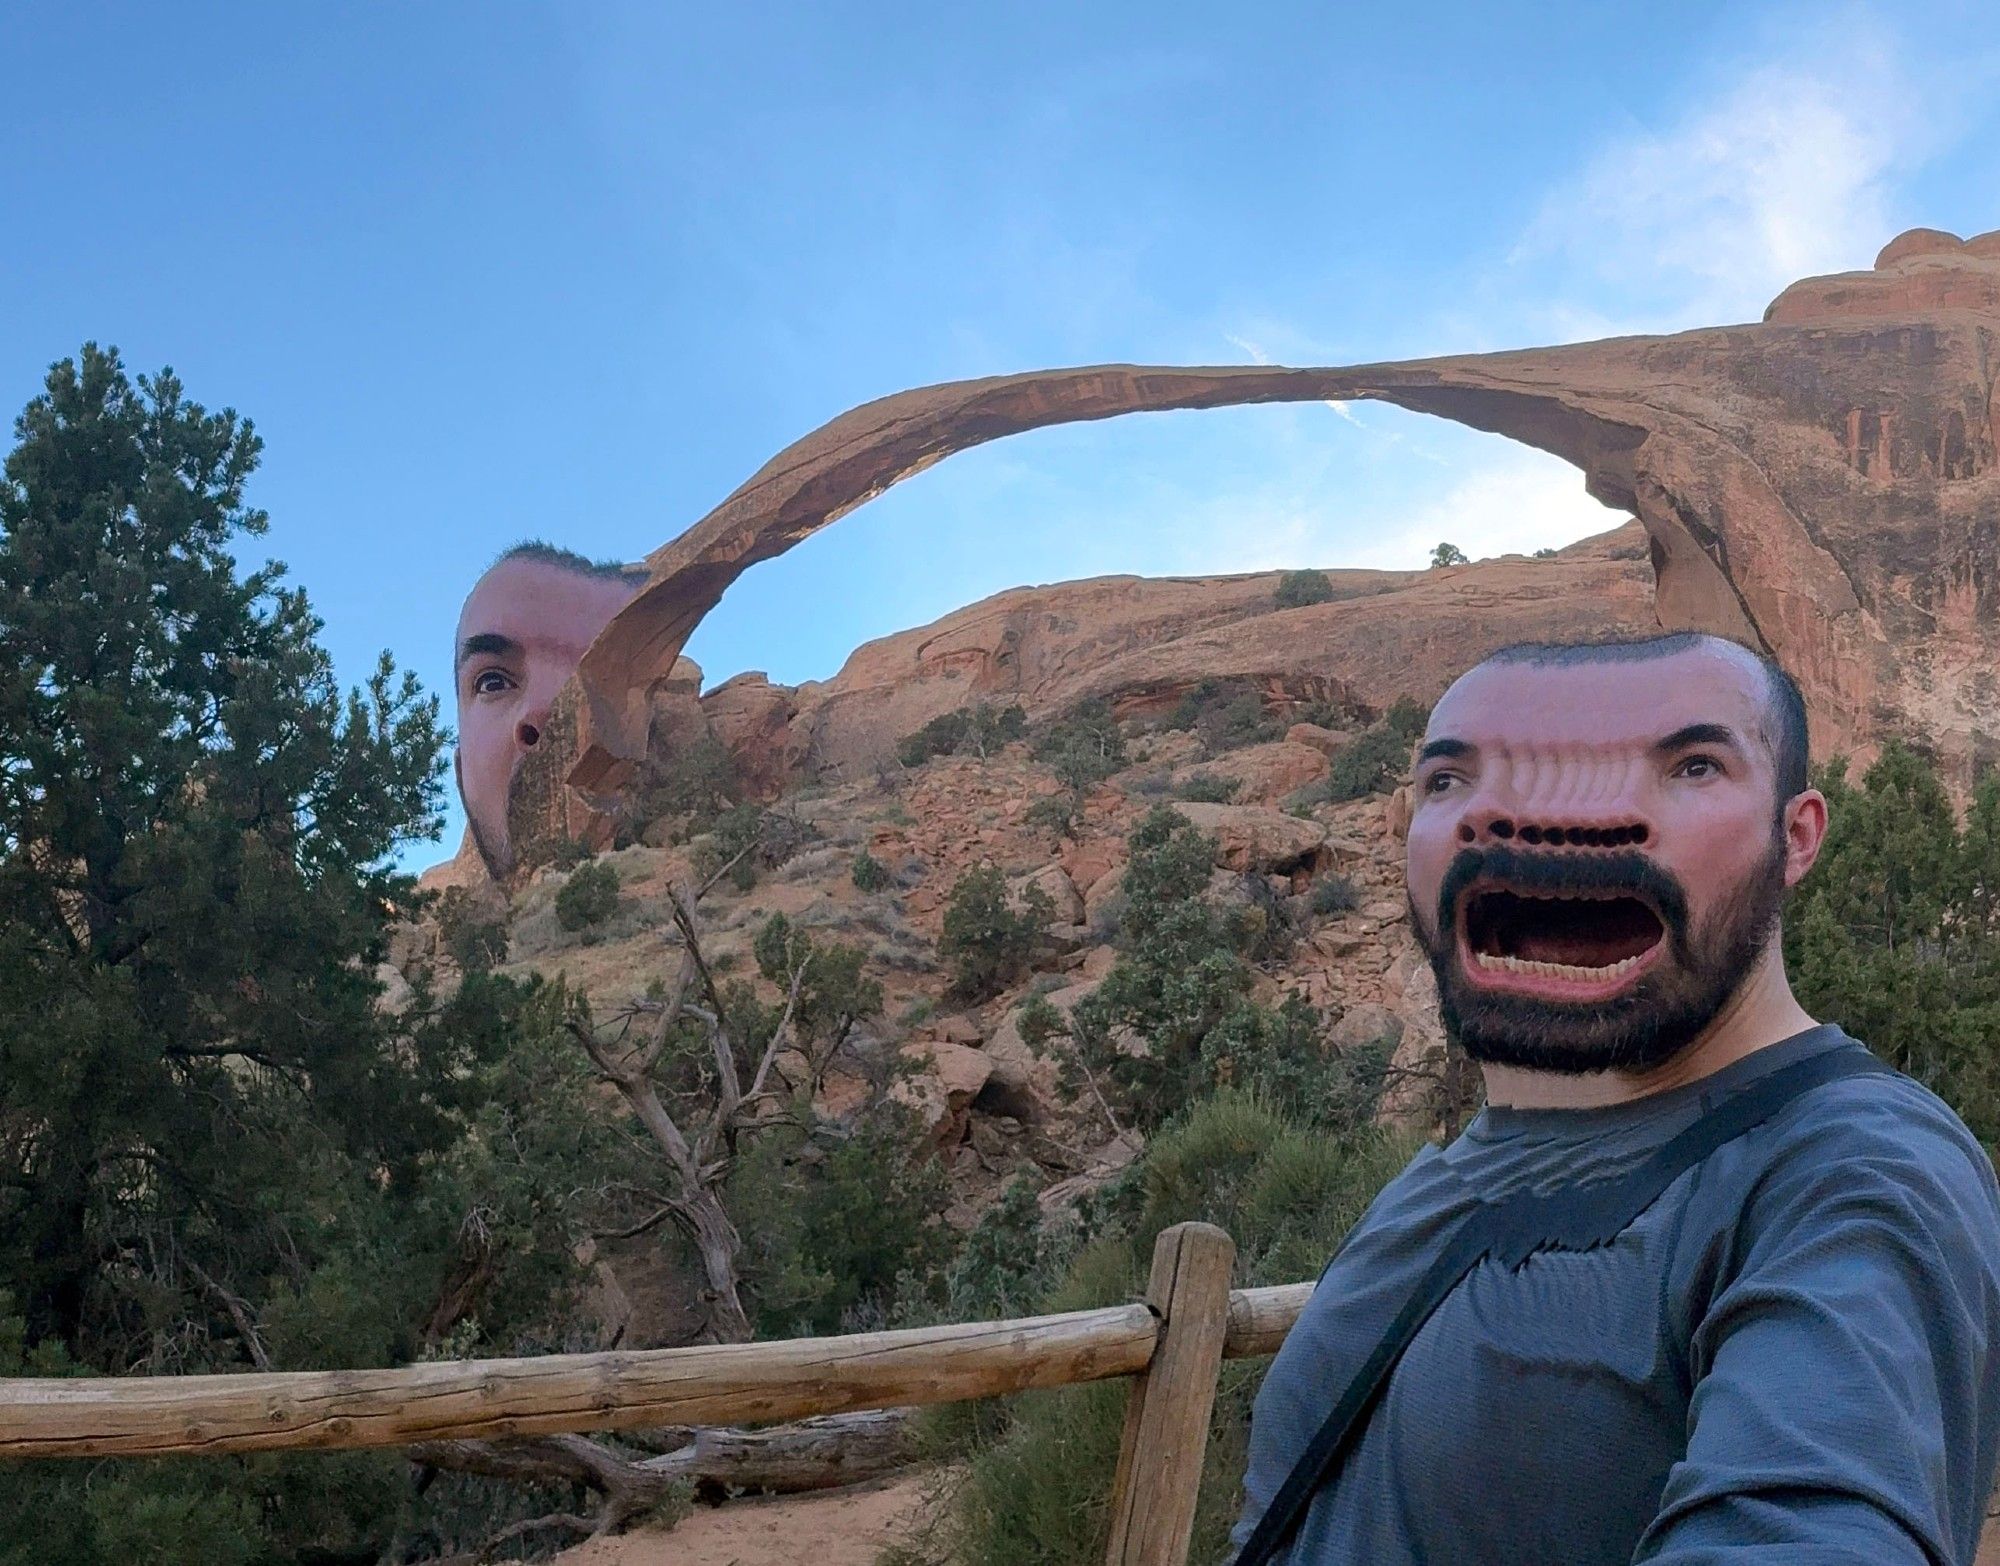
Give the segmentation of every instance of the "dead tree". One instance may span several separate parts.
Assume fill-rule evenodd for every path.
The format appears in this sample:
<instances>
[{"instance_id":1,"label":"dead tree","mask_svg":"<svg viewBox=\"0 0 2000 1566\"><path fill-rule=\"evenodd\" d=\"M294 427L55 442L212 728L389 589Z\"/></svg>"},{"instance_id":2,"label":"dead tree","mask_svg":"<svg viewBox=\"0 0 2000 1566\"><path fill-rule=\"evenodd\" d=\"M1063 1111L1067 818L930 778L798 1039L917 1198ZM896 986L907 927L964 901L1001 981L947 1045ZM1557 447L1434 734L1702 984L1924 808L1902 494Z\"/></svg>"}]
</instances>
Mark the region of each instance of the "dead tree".
<instances>
[{"instance_id":1,"label":"dead tree","mask_svg":"<svg viewBox=\"0 0 2000 1566\"><path fill-rule=\"evenodd\" d=\"M598 1231L599 1239L630 1238L671 1222L687 1236L700 1259L706 1317L697 1341L742 1342L754 1335L743 1301L742 1239L723 1201L726 1182L743 1136L788 1119L780 1101L815 1091L856 1021L834 976L840 968L804 937L778 942L780 962L763 967L785 996L769 1036L753 1037L745 1019L733 1016L702 947L696 911L701 896L733 868L733 860L692 893L675 887L668 895L679 949L678 972L662 992L628 1004L600 1022L579 1010L564 1023L600 1077L618 1092L659 1157L658 1179L626 1190L644 1200L646 1210L630 1224ZM638 1459L584 1436L426 1443L409 1454L426 1470L447 1469L520 1482L569 1482L592 1490L600 1500L594 1517L561 1513L516 1526L530 1533L579 1535L620 1530L688 1483L790 1491L841 1484L887 1471L910 1460L906 1416L890 1412L826 1417L754 1432L723 1430L680 1431L672 1447ZM695 1068L702 1085L694 1094L662 1091L663 1067Z\"/></svg>"},{"instance_id":2,"label":"dead tree","mask_svg":"<svg viewBox=\"0 0 2000 1566\"><path fill-rule=\"evenodd\" d=\"M741 1239L720 1195L741 1133L774 1096L773 1075L780 1055L802 1050L793 1026L811 958L802 956L789 976L784 1009L745 1083L722 998L701 948L694 910L696 898L676 888L668 894L683 949L679 972L663 996L630 1003L603 1026L576 1015L566 1024L601 1077L618 1091L663 1158L665 1186L652 1213L604 1238L627 1238L671 1221L696 1248L703 1274L707 1318L701 1338L719 1342L746 1342L753 1332L742 1302ZM652 1073L669 1047L684 1036L690 1023L703 1034L715 1081L714 1095L685 1127L665 1105ZM641 1021L649 1025L643 1043L630 1042Z\"/></svg>"},{"instance_id":3,"label":"dead tree","mask_svg":"<svg viewBox=\"0 0 2000 1566\"><path fill-rule=\"evenodd\" d=\"M577 1485L594 1493L598 1502L594 1516L566 1513L532 1520L526 1528L586 1535L619 1532L677 1495L693 1489L787 1493L835 1487L877 1477L909 1464L915 1455L910 1410L889 1409L822 1416L754 1430L725 1427L679 1430L666 1451L636 1458L584 1437L561 1435L495 1443L479 1441L430 1441L410 1448L409 1457L424 1467L476 1474L519 1483Z\"/></svg>"}]
</instances>

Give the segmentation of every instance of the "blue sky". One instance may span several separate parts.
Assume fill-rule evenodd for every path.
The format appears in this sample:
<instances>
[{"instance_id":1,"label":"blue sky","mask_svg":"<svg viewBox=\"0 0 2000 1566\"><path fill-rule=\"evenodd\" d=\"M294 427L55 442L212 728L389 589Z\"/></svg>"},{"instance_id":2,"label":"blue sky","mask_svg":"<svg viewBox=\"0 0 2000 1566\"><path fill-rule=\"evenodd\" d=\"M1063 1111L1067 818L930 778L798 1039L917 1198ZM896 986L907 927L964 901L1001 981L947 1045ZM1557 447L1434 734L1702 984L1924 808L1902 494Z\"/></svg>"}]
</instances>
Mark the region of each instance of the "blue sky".
<instances>
[{"instance_id":1,"label":"blue sky","mask_svg":"<svg viewBox=\"0 0 2000 1566\"><path fill-rule=\"evenodd\" d=\"M253 496L273 517L265 544L310 591L343 674L358 679L385 645L449 701L448 638L460 598L491 554L526 535L634 559L689 525L785 443L859 400L938 380L1078 362L1351 362L1753 319L1790 277L1864 265L1891 234L1919 222L1968 234L2000 224L2000 32L1983 2L1871 6L1668 4L811 5L105 5L0 8L0 406L17 411L51 362L89 338L118 345L135 371L172 364L195 398L252 415L269 447ZM738 585L690 646L712 681L755 667L788 682L830 675L855 645L1008 586L1113 571L1192 574L1301 564L1415 566L1444 538L1478 556L1576 539L1609 521L1559 461L1394 409L1309 407L1152 416L1035 434L963 455L904 485Z\"/></svg>"}]
</instances>

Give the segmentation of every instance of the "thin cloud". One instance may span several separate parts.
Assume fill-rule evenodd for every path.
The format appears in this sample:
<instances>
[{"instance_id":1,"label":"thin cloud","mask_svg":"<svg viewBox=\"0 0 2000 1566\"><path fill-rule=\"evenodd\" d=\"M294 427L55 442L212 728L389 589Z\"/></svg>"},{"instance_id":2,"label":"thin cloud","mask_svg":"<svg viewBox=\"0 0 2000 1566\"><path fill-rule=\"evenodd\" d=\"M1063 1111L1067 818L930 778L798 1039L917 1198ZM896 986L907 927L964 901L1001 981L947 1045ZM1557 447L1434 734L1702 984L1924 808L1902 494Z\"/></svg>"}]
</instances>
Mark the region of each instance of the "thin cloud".
<instances>
[{"instance_id":1,"label":"thin cloud","mask_svg":"<svg viewBox=\"0 0 2000 1566\"><path fill-rule=\"evenodd\" d=\"M1624 138L1601 149L1547 198L1510 259L1517 270L1544 269L1563 300L1538 314L1565 336L1599 335L1605 330L1665 330L1757 318L1774 294L1800 276L1865 267L1896 228L1896 182L1928 151L1920 94L1897 62L1896 45L1861 12L1832 29L1847 40L1839 51L1768 63L1746 71L1665 128Z\"/></svg>"}]
</instances>

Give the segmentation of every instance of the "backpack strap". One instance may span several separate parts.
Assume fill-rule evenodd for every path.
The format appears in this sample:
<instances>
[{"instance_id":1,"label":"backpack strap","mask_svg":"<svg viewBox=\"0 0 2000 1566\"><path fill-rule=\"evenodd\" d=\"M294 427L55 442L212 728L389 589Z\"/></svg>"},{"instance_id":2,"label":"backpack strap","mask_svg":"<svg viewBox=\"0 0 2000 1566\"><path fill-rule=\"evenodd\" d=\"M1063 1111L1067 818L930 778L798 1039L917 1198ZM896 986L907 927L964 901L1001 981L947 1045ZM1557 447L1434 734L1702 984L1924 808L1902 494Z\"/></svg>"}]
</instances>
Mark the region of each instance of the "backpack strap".
<instances>
[{"instance_id":1,"label":"backpack strap","mask_svg":"<svg viewBox=\"0 0 2000 1566\"><path fill-rule=\"evenodd\" d=\"M1829 1082L1857 1075L1896 1073L1860 1045L1829 1049L1773 1072L1717 1103L1624 1176L1537 1194L1523 1193L1495 1203L1480 1202L1451 1234L1373 1352L1352 1378L1267 1507L1233 1566L1269 1566L1303 1518L1314 1497L1366 1423L1402 1354L1442 1302L1479 1263L1489 1257L1516 1269L1538 1250L1590 1250L1613 1240L1657 1200L1678 1177L1726 1144L1779 1113L1801 1095Z\"/></svg>"}]
</instances>

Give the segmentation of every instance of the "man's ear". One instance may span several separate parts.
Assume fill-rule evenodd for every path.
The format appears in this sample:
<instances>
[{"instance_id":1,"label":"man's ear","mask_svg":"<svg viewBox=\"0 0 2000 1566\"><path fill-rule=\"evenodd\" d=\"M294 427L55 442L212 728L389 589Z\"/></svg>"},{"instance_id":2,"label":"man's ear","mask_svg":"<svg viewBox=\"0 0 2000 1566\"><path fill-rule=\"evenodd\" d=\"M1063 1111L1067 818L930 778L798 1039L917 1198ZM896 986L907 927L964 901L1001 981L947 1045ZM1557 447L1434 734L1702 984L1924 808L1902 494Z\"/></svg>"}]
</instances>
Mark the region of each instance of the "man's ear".
<instances>
[{"instance_id":1,"label":"man's ear","mask_svg":"<svg viewBox=\"0 0 2000 1566\"><path fill-rule=\"evenodd\" d=\"M1792 798L1784 808L1783 827L1786 855L1784 884L1789 888L1798 884L1810 870L1817 859L1823 845L1828 823L1828 806L1824 795L1817 789L1809 788Z\"/></svg>"}]
</instances>

